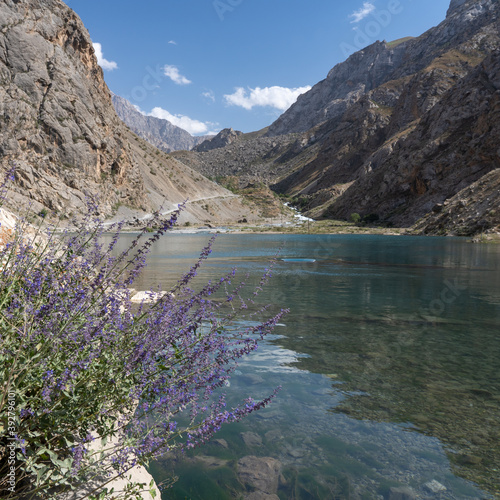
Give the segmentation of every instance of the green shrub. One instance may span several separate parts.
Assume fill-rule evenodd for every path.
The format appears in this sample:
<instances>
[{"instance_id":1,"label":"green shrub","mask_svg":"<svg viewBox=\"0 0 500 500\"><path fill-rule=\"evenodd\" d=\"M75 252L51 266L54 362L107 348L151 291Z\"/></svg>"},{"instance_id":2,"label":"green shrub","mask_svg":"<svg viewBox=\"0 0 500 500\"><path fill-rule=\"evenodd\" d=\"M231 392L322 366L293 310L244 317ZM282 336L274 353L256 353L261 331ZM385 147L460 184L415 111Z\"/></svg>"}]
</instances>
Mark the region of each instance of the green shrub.
<instances>
[{"instance_id":1,"label":"green shrub","mask_svg":"<svg viewBox=\"0 0 500 500\"><path fill-rule=\"evenodd\" d=\"M361 216L357 213L352 213L350 216L350 220L355 224L359 224L361 221Z\"/></svg>"}]
</instances>

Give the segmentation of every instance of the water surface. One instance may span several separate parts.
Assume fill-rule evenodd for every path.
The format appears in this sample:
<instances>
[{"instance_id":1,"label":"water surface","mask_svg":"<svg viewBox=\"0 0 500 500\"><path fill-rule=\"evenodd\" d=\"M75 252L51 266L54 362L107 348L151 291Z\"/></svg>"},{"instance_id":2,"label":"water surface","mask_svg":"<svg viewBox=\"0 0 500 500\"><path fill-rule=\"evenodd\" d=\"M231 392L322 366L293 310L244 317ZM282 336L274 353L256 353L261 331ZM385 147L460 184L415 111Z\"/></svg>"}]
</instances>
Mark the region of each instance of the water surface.
<instances>
[{"instance_id":1,"label":"water surface","mask_svg":"<svg viewBox=\"0 0 500 500\"><path fill-rule=\"evenodd\" d=\"M241 363L227 390L231 395L263 397L280 384L283 388L277 400L268 408L237 424L226 426L217 437L225 442L213 442L180 462L159 461L151 468L158 481L174 472L181 478L173 489L165 493L165 498L218 499L235 498L245 490L237 480L236 462L247 455L278 458L282 465L282 479L277 493L281 499L388 498L391 487L411 486L419 498L455 499L500 498L500 246L467 243L464 239L342 235L219 235L213 254L205 266L204 280L214 278L233 266L258 278L279 246L283 246L280 260L262 301L292 309L282 324L254 355ZM209 237L204 235L171 235L153 249L148 268L137 285L144 290L159 282L166 289L191 265ZM434 480L447 489L433 494L427 485Z\"/></svg>"}]
</instances>

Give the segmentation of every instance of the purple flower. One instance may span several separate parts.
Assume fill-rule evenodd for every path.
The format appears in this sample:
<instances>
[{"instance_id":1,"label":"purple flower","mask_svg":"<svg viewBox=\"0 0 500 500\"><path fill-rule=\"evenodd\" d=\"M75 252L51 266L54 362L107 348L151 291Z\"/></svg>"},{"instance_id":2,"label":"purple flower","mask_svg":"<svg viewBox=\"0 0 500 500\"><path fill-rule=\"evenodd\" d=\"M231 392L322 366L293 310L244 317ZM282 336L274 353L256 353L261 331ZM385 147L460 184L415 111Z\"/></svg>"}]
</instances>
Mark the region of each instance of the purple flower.
<instances>
[{"instance_id":1,"label":"purple flower","mask_svg":"<svg viewBox=\"0 0 500 500\"><path fill-rule=\"evenodd\" d=\"M125 251L119 252L117 246L123 224L117 224L109 245L102 244L104 228L96 216L96 202L88 199L89 211L80 222L75 221L77 231L57 236L52 229L43 248L36 250L36 242L21 222L16 245L5 245L0 251L0 260L7 263L0 272L1 312L9 328L2 330L0 349L7 366L15 366L14 386L23 402L18 432L25 440L22 447L38 466L56 468L69 459L73 482L89 482L94 474L121 474L137 463L145 463L173 449L188 449L206 443L225 423L237 421L269 404L276 393L260 401L245 399L239 406L228 408L224 395L218 395L239 359L257 349L258 342L270 332L287 311L283 310L257 323L257 315L267 315L267 306L252 312L252 325L237 329L237 317L246 310L270 278L273 265L266 269L255 290L247 292L244 280L234 281L238 272L234 269L200 287L192 280L199 274L215 243L215 237L210 240L191 269L179 279L175 286L153 304L131 305L129 289L146 265L146 258L152 247L176 222L179 211L164 219L157 213ZM92 457L89 445L95 436L110 437L105 454ZM39 491L47 491L59 485L49 481ZM49 451L38 454L42 443Z\"/></svg>"}]
</instances>

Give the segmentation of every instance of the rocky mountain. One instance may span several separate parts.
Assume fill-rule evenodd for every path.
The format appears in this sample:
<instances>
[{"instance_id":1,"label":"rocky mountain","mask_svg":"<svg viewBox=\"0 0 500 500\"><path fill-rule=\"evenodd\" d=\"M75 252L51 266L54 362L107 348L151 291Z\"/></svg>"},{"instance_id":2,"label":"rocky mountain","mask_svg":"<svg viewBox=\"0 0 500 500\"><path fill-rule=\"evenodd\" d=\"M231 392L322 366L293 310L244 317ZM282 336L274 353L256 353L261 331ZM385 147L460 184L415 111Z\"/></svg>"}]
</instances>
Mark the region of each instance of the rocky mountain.
<instances>
[{"instance_id":1,"label":"rocky mountain","mask_svg":"<svg viewBox=\"0 0 500 500\"><path fill-rule=\"evenodd\" d=\"M318 83L309 91L299 96L296 102L271 125L268 132L267 136L276 136L296 132L305 132L319 124L329 120L340 118L343 114L365 94L390 79L390 74L403 64L406 46L404 43L393 48L388 48L385 42L377 42L367 48L352 55L346 61L335 66L329 73L326 79Z\"/></svg>"},{"instance_id":2,"label":"rocky mountain","mask_svg":"<svg viewBox=\"0 0 500 500\"><path fill-rule=\"evenodd\" d=\"M292 135L288 135L276 137L263 137L267 129L261 131L237 135L231 135L231 140L227 141L223 138L218 142L207 141L191 151L177 151L172 153L173 157L209 177L226 177L237 176L241 185L245 185L249 182L260 182L273 183L280 166L270 166L269 159L278 152L284 151L291 141ZM286 175L288 166L281 170ZM203 147L203 151L198 150Z\"/></svg>"},{"instance_id":3,"label":"rocky mountain","mask_svg":"<svg viewBox=\"0 0 500 500\"><path fill-rule=\"evenodd\" d=\"M194 148L195 151L200 152L204 152L216 149L222 148L236 141L243 133L239 131L235 131L231 128L226 128L228 129L224 129L215 136L211 138L204 141Z\"/></svg>"},{"instance_id":4,"label":"rocky mountain","mask_svg":"<svg viewBox=\"0 0 500 500\"><path fill-rule=\"evenodd\" d=\"M388 223L408 227L489 173L500 167L497 104L499 87L497 74L500 45L500 3L496 0L453 0L443 22L417 38L408 38L389 43L379 41L354 54L331 70L326 78L300 97L265 133L248 140L243 136L222 149L196 154L193 166L209 174L212 168L220 175L238 175L243 179L254 177L267 180L276 191L301 199L301 203L312 217L347 218L355 212L365 215L373 214ZM443 232L475 233L479 226L468 216L465 222L447 220ZM491 230L500 225L500 214L486 219ZM487 194L475 189L471 206Z\"/></svg>"},{"instance_id":5,"label":"rocky mountain","mask_svg":"<svg viewBox=\"0 0 500 500\"><path fill-rule=\"evenodd\" d=\"M395 223L404 224L410 223L432 211L435 206L443 203L491 172L500 168L500 52L497 51L478 65L470 74L461 79L444 94L438 104L422 115L419 121L408 128L405 136L389 143L367 158L356 180L339 199L330 206L329 213L336 216L348 216L347 202L365 212L387 214ZM462 228L463 221L457 218L454 229L462 233L474 233L479 220L474 217L473 225L468 229ZM477 201L477 196L482 198L483 193L476 189L476 195L467 204ZM498 223L494 217L491 221L493 227ZM493 202L498 204L498 198Z\"/></svg>"},{"instance_id":6,"label":"rocky mountain","mask_svg":"<svg viewBox=\"0 0 500 500\"><path fill-rule=\"evenodd\" d=\"M417 233L426 234L444 235L451 231L455 234L462 236L478 235L488 231L498 225L498 217L500 193L500 170L498 168L481 177L478 181L471 184L443 203L434 206L433 210L416 223L414 228Z\"/></svg>"},{"instance_id":7,"label":"rocky mountain","mask_svg":"<svg viewBox=\"0 0 500 500\"><path fill-rule=\"evenodd\" d=\"M159 149L167 153L178 150L189 150L213 136L205 136L195 137L185 130L172 124L167 120L145 115L139 111L136 107L127 100L112 93L112 99L114 107L120 119L135 133Z\"/></svg>"},{"instance_id":8,"label":"rocky mountain","mask_svg":"<svg viewBox=\"0 0 500 500\"><path fill-rule=\"evenodd\" d=\"M497 8L497 0L454 1L450 5L446 20L437 27L430 30L417 39L409 38L389 43L379 41L352 55L344 62L337 65L330 71L326 79L318 83L308 92L300 96L294 104L269 127L268 135L281 135L293 132L304 132L321 123L341 118L345 111L367 94L388 82L397 82L402 79L412 77L429 66L431 62L449 53L451 49L457 49L475 37L477 42L484 37L484 33L479 34L490 20L488 16ZM399 97L399 93L385 89L385 98L390 105Z\"/></svg>"},{"instance_id":9,"label":"rocky mountain","mask_svg":"<svg viewBox=\"0 0 500 500\"><path fill-rule=\"evenodd\" d=\"M189 199L183 218L190 221L233 221L243 216L249 219L256 218L260 215L255 207L244 205L240 198L165 154L132 133L117 116L102 71L97 62L89 34L78 16L60 0L1 0L0 5L0 171L5 173L15 167L15 177L6 204L12 208L25 209L31 203L34 213L47 209L66 214L83 210L87 195L99 195L99 211L108 217L120 209L122 214L148 212L163 205L166 210L175 208L176 204Z\"/></svg>"}]
</instances>

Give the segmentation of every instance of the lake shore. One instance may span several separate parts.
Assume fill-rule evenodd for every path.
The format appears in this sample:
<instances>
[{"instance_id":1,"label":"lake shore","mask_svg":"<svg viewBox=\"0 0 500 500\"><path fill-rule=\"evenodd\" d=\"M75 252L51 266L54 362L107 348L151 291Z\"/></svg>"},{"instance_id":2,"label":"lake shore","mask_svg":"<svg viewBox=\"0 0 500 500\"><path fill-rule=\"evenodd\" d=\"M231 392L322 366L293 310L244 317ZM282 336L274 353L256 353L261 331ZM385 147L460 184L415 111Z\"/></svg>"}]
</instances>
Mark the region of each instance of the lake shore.
<instances>
[{"instance_id":1,"label":"lake shore","mask_svg":"<svg viewBox=\"0 0 500 500\"><path fill-rule=\"evenodd\" d=\"M175 227L172 231L178 234L193 234L206 232L215 233L269 234L330 234L347 235L351 234L362 235L385 235L389 236L410 235L426 236L417 233L410 228L405 228L385 227L370 225L356 225L350 222L333 220L304 222L299 224L278 222L257 224L237 224L220 226L204 225L197 225L181 226ZM492 233L469 237L472 243L500 243L500 233ZM455 237L459 235L450 234L445 236ZM434 237L438 235L426 235L432 237Z\"/></svg>"}]
</instances>

